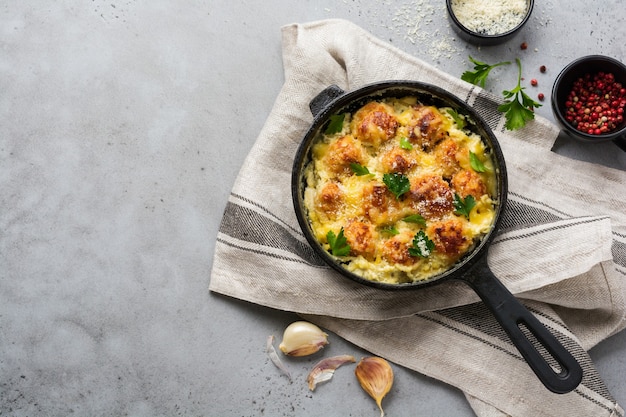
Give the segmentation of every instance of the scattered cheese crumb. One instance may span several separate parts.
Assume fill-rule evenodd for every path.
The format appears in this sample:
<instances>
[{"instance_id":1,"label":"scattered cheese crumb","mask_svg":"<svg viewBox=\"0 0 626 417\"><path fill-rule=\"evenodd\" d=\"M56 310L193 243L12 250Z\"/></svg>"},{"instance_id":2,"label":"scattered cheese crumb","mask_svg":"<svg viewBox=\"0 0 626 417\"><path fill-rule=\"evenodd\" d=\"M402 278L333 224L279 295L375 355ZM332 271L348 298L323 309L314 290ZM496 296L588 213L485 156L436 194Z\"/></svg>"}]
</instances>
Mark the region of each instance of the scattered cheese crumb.
<instances>
[{"instance_id":1,"label":"scattered cheese crumb","mask_svg":"<svg viewBox=\"0 0 626 417\"><path fill-rule=\"evenodd\" d=\"M404 40L413 44L428 45L426 51L435 61L443 57L449 58L454 54L459 53L452 43L456 39L448 37L439 30L439 21L437 15L442 12L445 12L445 4L437 8L429 2L425 0L413 0L409 2L399 5L394 14L389 28L393 30L399 35L404 34Z\"/></svg>"}]
</instances>

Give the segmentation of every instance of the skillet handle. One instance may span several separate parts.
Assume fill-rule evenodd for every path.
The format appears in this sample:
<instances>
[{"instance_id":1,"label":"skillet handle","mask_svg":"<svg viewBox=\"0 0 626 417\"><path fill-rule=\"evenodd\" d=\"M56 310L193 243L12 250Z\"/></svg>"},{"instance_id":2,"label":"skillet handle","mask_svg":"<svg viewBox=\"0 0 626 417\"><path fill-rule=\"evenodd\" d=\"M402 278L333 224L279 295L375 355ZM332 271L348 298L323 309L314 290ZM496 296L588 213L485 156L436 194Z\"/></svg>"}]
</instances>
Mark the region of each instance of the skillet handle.
<instances>
[{"instance_id":1,"label":"skillet handle","mask_svg":"<svg viewBox=\"0 0 626 417\"><path fill-rule=\"evenodd\" d=\"M319 113L333 101L337 98L345 93L345 91L336 85L331 85L323 90L315 97L310 101L309 106L310 110L314 117L317 117Z\"/></svg>"},{"instance_id":2,"label":"skillet handle","mask_svg":"<svg viewBox=\"0 0 626 417\"><path fill-rule=\"evenodd\" d=\"M514 297L506 287L497 279L484 260L477 265L470 273L463 278L474 290L486 304L541 382L552 392L560 394L568 393L576 388L582 380L583 372L581 366L572 355L540 321ZM560 371L552 368L545 357L540 353L532 342L522 330L521 325L538 341L558 364Z\"/></svg>"}]
</instances>

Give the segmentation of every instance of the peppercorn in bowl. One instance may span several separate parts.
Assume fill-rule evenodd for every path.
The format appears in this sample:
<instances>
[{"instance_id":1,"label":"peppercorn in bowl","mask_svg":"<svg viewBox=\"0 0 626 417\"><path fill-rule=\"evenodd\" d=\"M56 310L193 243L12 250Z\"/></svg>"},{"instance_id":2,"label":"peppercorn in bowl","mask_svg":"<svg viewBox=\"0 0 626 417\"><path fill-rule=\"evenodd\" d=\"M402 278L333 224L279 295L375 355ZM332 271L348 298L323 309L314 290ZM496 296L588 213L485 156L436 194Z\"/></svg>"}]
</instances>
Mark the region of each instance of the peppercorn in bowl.
<instances>
[{"instance_id":1,"label":"peppercorn in bowl","mask_svg":"<svg viewBox=\"0 0 626 417\"><path fill-rule=\"evenodd\" d=\"M557 77L553 86L551 103L554 116L562 128L571 138L590 143L598 143L608 141L612 141L622 149L626 151L626 96L626 65L613 58L599 55L580 57L565 67Z\"/></svg>"},{"instance_id":2,"label":"peppercorn in bowl","mask_svg":"<svg viewBox=\"0 0 626 417\"><path fill-rule=\"evenodd\" d=\"M446 0L446 4L449 18L456 33L464 40L474 44L487 46L501 44L511 39L519 32L529 19L534 5L534 0L504 0L500 1L476 0Z\"/></svg>"}]
</instances>

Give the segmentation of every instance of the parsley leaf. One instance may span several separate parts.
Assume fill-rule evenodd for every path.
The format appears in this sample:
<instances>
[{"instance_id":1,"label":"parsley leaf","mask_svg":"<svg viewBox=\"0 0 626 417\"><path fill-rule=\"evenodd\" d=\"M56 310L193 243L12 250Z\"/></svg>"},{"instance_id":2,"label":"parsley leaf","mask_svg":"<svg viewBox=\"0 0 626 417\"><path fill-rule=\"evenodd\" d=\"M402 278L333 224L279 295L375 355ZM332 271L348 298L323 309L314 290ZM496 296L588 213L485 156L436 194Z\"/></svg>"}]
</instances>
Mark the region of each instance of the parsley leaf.
<instances>
[{"instance_id":1,"label":"parsley leaf","mask_svg":"<svg viewBox=\"0 0 626 417\"><path fill-rule=\"evenodd\" d=\"M535 101L524 92L524 87L521 87L521 75L522 71L520 59L516 58L518 69L518 79L517 86L511 90L504 90L503 95L506 101L496 109L505 114L505 127L510 130L516 130L525 126L526 122L534 119L535 115L533 109L541 106L541 104Z\"/></svg>"},{"instance_id":2,"label":"parsley leaf","mask_svg":"<svg viewBox=\"0 0 626 417\"><path fill-rule=\"evenodd\" d=\"M462 215L468 218L472 209L476 204L475 198L471 195L467 195L464 199L455 193L454 200L454 205L455 209L454 213L458 215Z\"/></svg>"},{"instance_id":3,"label":"parsley leaf","mask_svg":"<svg viewBox=\"0 0 626 417\"><path fill-rule=\"evenodd\" d=\"M392 235L397 235L400 233L398 229L395 226L391 225L392 226L388 226L381 229L381 232L384 233Z\"/></svg>"},{"instance_id":4,"label":"parsley leaf","mask_svg":"<svg viewBox=\"0 0 626 417\"><path fill-rule=\"evenodd\" d=\"M352 163L351 162L350 167L354 173L358 176L368 175L371 174L367 167L364 166L357 163Z\"/></svg>"},{"instance_id":5,"label":"parsley leaf","mask_svg":"<svg viewBox=\"0 0 626 417\"><path fill-rule=\"evenodd\" d=\"M413 223L418 224L422 226L426 226L426 222L425 218L418 214L414 214L403 218L403 222L404 221L408 223Z\"/></svg>"},{"instance_id":6,"label":"parsley leaf","mask_svg":"<svg viewBox=\"0 0 626 417\"><path fill-rule=\"evenodd\" d=\"M470 61L474 64L474 71L467 70L462 74L461 79L475 85L479 85L484 89L486 79L490 71L494 68L503 65L507 65L511 63L508 61L502 62L492 65L476 60L469 56Z\"/></svg>"},{"instance_id":7,"label":"parsley leaf","mask_svg":"<svg viewBox=\"0 0 626 417\"><path fill-rule=\"evenodd\" d=\"M410 190L410 183L408 177L402 174L398 173L391 173L393 174L386 173L383 177L383 182L387 187L396 197L398 200L402 195Z\"/></svg>"},{"instance_id":8,"label":"parsley leaf","mask_svg":"<svg viewBox=\"0 0 626 417\"><path fill-rule=\"evenodd\" d=\"M534 119L534 113L530 110L522 106L517 100L513 100L499 106L498 111L505 113L506 122L505 123L505 127L510 130L515 130L519 129L523 127L527 121Z\"/></svg>"},{"instance_id":9,"label":"parsley leaf","mask_svg":"<svg viewBox=\"0 0 626 417\"><path fill-rule=\"evenodd\" d=\"M450 114L457 125L458 129L462 130L465 127L466 123L464 117L458 114L458 112L453 109L449 109L446 111Z\"/></svg>"},{"instance_id":10,"label":"parsley leaf","mask_svg":"<svg viewBox=\"0 0 626 417\"><path fill-rule=\"evenodd\" d=\"M400 148L401 148L405 150L412 150L413 148L413 146L408 139L409 138L403 137L401 137L400 142Z\"/></svg>"},{"instance_id":11,"label":"parsley leaf","mask_svg":"<svg viewBox=\"0 0 626 417\"><path fill-rule=\"evenodd\" d=\"M338 133L342 131L343 127L343 123L345 118L345 114L340 114L338 115L331 115L330 117L330 121L324 133L327 135L330 135Z\"/></svg>"},{"instance_id":12,"label":"parsley leaf","mask_svg":"<svg viewBox=\"0 0 626 417\"><path fill-rule=\"evenodd\" d=\"M413 239L412 246L408 250L411 256L427 258L430 255L435 246L433 241L429 239L423 230L421 230L417 233L416 233Z\"/></svg>"},{"instance_id":13,"label":"parsley leaf","mask_svg":"<svg viewBox=\"0 0 626 417\"><path fill-rule=\"evenodd\" d=\"M335 256L347 256L350 252L351 249L347 242L347 240L344 235L344 231L343 226L337 236L332 230L327 233L327 240L330 246L331 253Z\"/></svg>"},{"instance_id":14,"label":"parsley leaf","mask_svg":"<svg viewBox=\"0 0 626 417\"><path fill-rule=\"evenodd\" d=\"M469 156L470 164L473 170L480 173L486 172L486 168L482 162L478 157L476 154L471 151L469 151Z\"/></svg>"}]
</instances>

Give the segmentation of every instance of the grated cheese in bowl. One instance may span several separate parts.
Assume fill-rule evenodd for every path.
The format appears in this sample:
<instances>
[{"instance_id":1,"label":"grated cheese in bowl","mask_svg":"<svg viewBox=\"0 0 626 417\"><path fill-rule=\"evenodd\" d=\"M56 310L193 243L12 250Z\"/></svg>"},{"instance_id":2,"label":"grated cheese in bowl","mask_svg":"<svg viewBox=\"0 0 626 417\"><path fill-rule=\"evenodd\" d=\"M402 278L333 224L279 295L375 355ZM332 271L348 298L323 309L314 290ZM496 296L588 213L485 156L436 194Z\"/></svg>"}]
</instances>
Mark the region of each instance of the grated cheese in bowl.
<instances>
[{"instance_id":1,"label":"grated cheese in bowl","mask_svg":"<svg viewBox=\"0 0 626 417\"><path fill-rule=\"evenodd\" d=\"M473 32L483 35L490 35L490 36L503 34L512 30L522 23L528 11L528 4L527 0L451 0L450 4L455 17L465 28Z\"/></svg>"}]
</instances>

